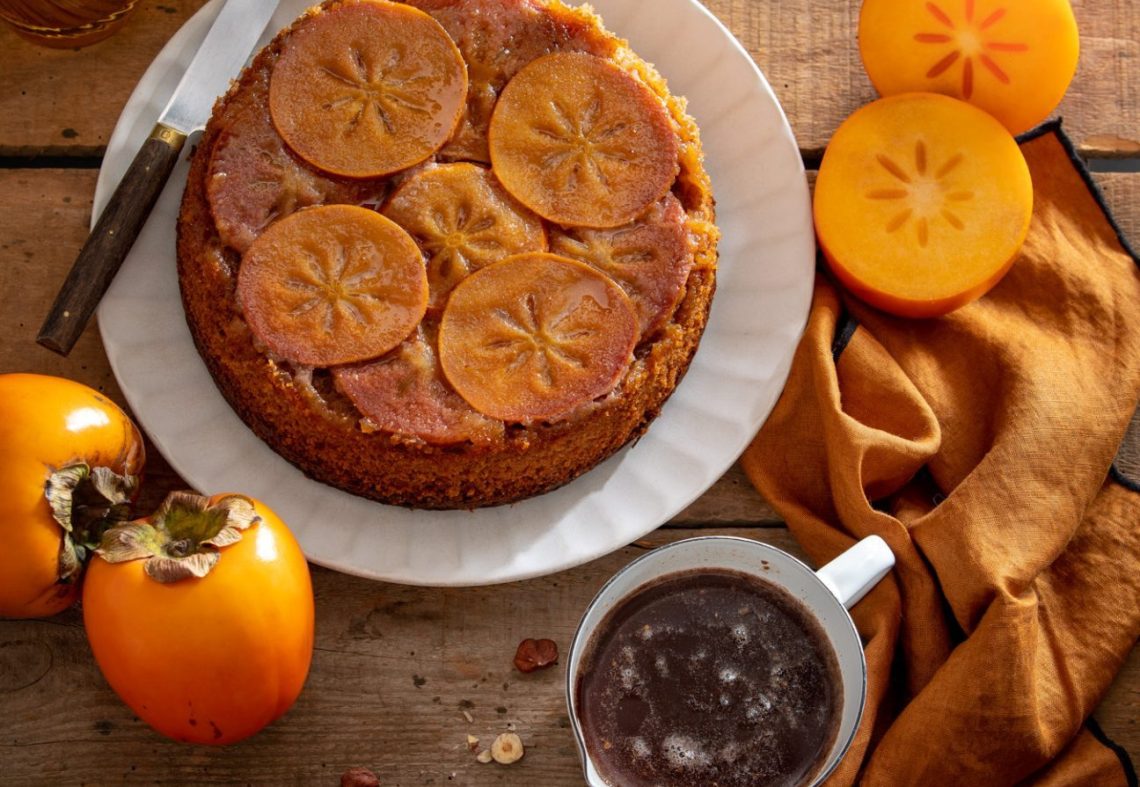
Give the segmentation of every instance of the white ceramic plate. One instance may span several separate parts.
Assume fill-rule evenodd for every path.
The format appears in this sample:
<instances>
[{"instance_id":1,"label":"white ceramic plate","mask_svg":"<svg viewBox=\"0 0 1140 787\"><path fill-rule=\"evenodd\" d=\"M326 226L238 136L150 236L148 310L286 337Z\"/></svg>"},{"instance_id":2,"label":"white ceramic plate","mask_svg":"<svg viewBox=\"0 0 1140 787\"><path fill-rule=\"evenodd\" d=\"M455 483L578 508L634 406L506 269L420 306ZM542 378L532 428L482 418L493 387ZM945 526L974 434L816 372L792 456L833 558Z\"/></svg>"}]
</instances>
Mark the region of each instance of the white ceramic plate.
<instances>
[{"instance_id":1,"label":"white ceramic plate","mask_svg":"<svg viewBox=\"0 0 1140 787\"><path fill-rule=\"evenodd\" d=\"M815 251L807 186L796 142L775 96L748 54L719 22L695 0L593 0L608 28L629 40L634 50L658 66L674 93L685 95L701 129L723 234L717 292L707 330L689 372L644 438L562 489L514 505L467 512L421 512L380 505L310 480L257 439L223 400L195 349L183 317L175 266L175 223L188 166L184 155L100 309L99 324L112 367L134 412L168 462L202 492L238 491L263 499L290 524L311 561L356 575L410 584L462 586L518 580L572 567L617 549L655 529L708 489L737 458L775 405L805 323L812 289ZM97 214L151 128L221 5L213 0L188 21L153 62L127 104L110 141L94 199ZM290 22L308 3L304 0L283 0L263 39Z\"/></svg>"}]
</instances>

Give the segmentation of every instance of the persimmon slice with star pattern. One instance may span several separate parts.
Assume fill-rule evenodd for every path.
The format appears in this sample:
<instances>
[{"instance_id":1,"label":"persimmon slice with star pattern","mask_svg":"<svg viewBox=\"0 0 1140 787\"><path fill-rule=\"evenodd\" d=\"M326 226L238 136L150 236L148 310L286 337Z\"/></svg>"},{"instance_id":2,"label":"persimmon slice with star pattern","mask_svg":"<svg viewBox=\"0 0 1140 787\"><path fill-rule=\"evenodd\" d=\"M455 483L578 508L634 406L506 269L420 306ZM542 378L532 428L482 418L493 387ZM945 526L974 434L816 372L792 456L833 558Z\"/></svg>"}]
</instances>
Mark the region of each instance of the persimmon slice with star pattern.
<instances>
[{"instance_id":1,"label":"persimmon slice with star pattern","mask_svg":"<svg viewBox=\"0 0 1140 787\"><path fill-rule=\"evenodd\" d=\"M428 293L427 277L421 253L412 238L393 222L368 208L338 205L307 208L271 225L251 246L243 257L238 276L237 295L249 327L273 354L292 362L321 367L358 362L383 355L401 343L424 317Z\"/></svg>"},{"instance_id":2,"label":"persimmon slice with star pattern","mask_svg":"<svg viewBox=\"0 0 1140 787\"><path fill-rule=\"evenodd\" d=\"M469 82L465 112L455 133L438 155L444 160L490 162L487 140L488 126L496 102L502 89L517 72L531 61L555 51L587 51L600 56L609 56L615 48L615 41L584 25L563 23L539 4L526 0L461 0L409 0L409 4L428 12L444 27L459 48L467 64Z\"/></svg>"},{"instance_id":3,"label":"persimmon slice with star pattern","mask_svg":"<svg viewBox=\"0 0 1140 787\"><path fill-rule=\"evenodd\" d=\"M442 309L448 295L457 283L474 271L516 253L547 250L547 240L542 221L510 196L487 169L470 163L457 163L426 168L407 178L393 194L382 212L409 232L428 256L429 308L434 312Z\"/></svg>"},{"instance_id":4,"label":"persimmon slice with star pattern","mask_svg":"<svg viewBox=\"0 0 1140 787\"><path fill-rule=\"evenodd\" d=\"M304 207L316 204L360 203L382 192L382 187L375 184L336 181L302 165L289 153L266 115L259 109L250 109L237 116L221 133L212 150L206 182L207 197L218 233L224 243L243 254L256 237L270 224Z\"/></svg>"},{"instance_id":5,"label":"persimmon slice with star pattern","mask_svg":"<svg viewBox=\"0 0 1140 787\"><path fill-rule=\"evenodd\" d=\"M551 237L551 252L587 263L615 280L629 296L638 314L641 338L646 337L666 323L683 295L693 260L689 247L684 208L672 194L668 194L639 219L627 225L613 229L568 228L554 231Z\"/></svg>"},{"instance_id":6,"label":"persimmon slice with star pattern","mask_svg":"<svg viewBox=\"0 0 1140 787\"><path fill-rule=\"evenodd\" d=\"M615 282L587 265L555 255L540 253L517 255L478 271L456 286L443 313L439 337L440 362L447 380L468 403L482 414L505 421L526 423L560 418L578 406L611 391L630 361L638 333L638 320L630 300Z\"/></svg>"},{"instance_id":7,"label":"persimmon slice with star pattern","mask_svg":"<svg viewBox=\"0 0 1140 787\"><path fill-rule=\"evenodd\" d=\"M424 161L446 143L464 110L467 87L466 67L458 48L439 24L426 13L406 5L382 0L347 0L301 22L287 40L270 78L269 103L274 126L292 150L310 164L335 175L357 178L371 178L393 173Z\"/></svg>"},{"instance_id":8,"label":"persimmon slice with star pattern","mask_svg":"<svg viewBox=\"0 0 1140 787\"><path fill-rule=\"evenodd\" d=\"M1015 135L1045 120L1062 99L1076 71L1079 53L1079 34L1070 0L863 0L858 27L859 49L869 77L880 94L886 96L907 92L935 92L968 101L995 116Z\"/></svg>"},{"instance_id":9,"label":"persimmon slice with star pattern","mask_svg":"<svg viewBox=\"0 0 1140 787\"><path fill-rule=\"evenodd\" d=\"M489 146L493 169L507 190L524 205L548 220L563 225L601 228L618 227L633 220L666 193L678 173L678 139L668 114L658 97L630 74L608 61L585 53L555 53L537 59L519 71L503 90L490 121Z\"/></svg>"},{"instance_id":10,"label":"persimmon slice with star pattern","mask_svg":"<svg viewBox=\"0 0 1140 787\"><path fill-rule=\"evenodd\" d=\"M827 147L819 169L814 196L815 226L821 249L833 272L856 295L887 312L910 317L941 316L981 296L998 282L1012 266L1029 230L1034 192L1028 167L1016 142L996 119L974 106L940 94L918 93L883 98L859 109L840 126Z\"/></svg>"}]
</instances>

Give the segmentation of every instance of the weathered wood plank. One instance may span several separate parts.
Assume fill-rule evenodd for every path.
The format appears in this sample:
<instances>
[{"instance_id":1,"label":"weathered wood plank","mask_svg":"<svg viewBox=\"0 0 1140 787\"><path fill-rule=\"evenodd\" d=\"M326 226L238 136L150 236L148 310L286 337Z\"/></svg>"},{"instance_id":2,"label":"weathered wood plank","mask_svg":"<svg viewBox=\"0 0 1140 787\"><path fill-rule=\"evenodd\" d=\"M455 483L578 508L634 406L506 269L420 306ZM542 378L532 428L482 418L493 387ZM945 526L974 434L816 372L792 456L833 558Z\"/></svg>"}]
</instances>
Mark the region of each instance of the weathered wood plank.
<instances>
[{"instance_id":1,"label":"weathered wood plank","mask_svg":"<svg viewBox=\"0 0 1140 787\"><path fill-rule=\"evenodd\" d=\"M0 313L0 373L29 372L72 378L107 394L122 407L128 407L110 368L94 319L90 324L67 359L47 350L34 342L38 329L87 234L97 173L93 170L26 170L0 170L0 296L5 304ZM186 487L148 440L147 481L139 502L141 508L152 511L170 489Z\"/></svg>"},{"instance_id":2,"label":"weathered wood plank","mask_svg":"<svg viewBox=\"0 0 1140 787\"><path fill-rule=\"evenodd\" d=\"M791 122L802 151L810 158L818 158L835 128L855 109L877 96L860 63L856 35L861 0L838 0L826 4L804 0L702 0L735 34L764 71ZM1098 157L1136 156L1140 148L1140 20L1130 0L1073 0L1082 39L1082 55L1074 83L1058 111L1065 119L1066 129L1083 152Z\"/></svg>"},{"instance_id":3,"label":"weathered wood plank","mask_svg":"<svg viewBox=\"0 0 1140 787\"><path fill-rule=\"evenodd\" d=\"M645 549L630 546L581 568L540 579L489 588L454 590L422 589L379 584L320 569L314 571L318 626L315 657L309 681L297 705L285 718L251 740L222 750L174 744L153 733L116 699L92 661L77 611L46 621L0 622L0 758L6 776L69 784L115 780L199 783L331 784L348 766L365 765L380 773L384 784L581 784L581 779L564 701L565 666L524 676L510 664L519 640L530 637L555 639L564 655L583 609L605 580ZM466 747L466 734L476 734L484 747L509 724L515 725L527 748L526 758L509 768L478 764ZM788 532L782 528L720 531L757 538L802 556ZM654 546L707 531L665 530L653 534L643 543ZM461 713L466 708L474 720L469 725Z\"/></svg>"},{"instance_id":4,"label":"weathered wood plank","mask_svg":"<svg viewBox=\"0 0 1140 787\"><path fill-rule=\"evenodd\" d=\"M636 553L632 547L585 567L548 578L491 589L432 591L373 584L320 570L315 571L320 627L312 681L294 713L256 740L224 752L176 747L153 736L116 702L91 663L74 612L50 622L0 624L0 759L14 779L67 781L169 778L179 781L244 780L263 782L330 780L351 764L367 764L396 775L401 783L444 783L453 770L458 783L579 783L571 739L565 728L558 675L509 676L509 659L518 638L545 634L565 643L586 601L602 580ZM63 359L34 345L35 329L86 233L95 172L79 170L0 170L0 291L6 306L0 313L0 372L35 371L78 379L123 402L94 329L90 329L70 358ZM690 535L698 524L755 523L764 529L734 530L796 550L785 529L771 526L775 517L736 468L648 543ZM1138 691L1140 656L1136 652L1096 714L1107 733L1139 758ZM526 770L477 769L462 746L468 729L486 740L513 719L532 748ZM1134 237L1140 229L1140 175L1108 174L1097 177L1124 231ZM144 506L152 506L180 481L153 451ZM475 703L475 723L467 726L456 704L465 698ZM62 755L78 746L99 757L98 764ZM412 674L429 679L420 690L413 685ZM35 665L51 666L37 679Z\"/></svg>"},{"instance_id":5,"label":"weathered wood plank","mask_svg":"<svg viewBox=\"0 0 1140 787\"><path fill-rule=\"evenodd\" d=\"M517 643L528 636L554 638L564 655L582 611L602 582L648 547L711 531L753 537L803 556L786 529L766 529L660 530L641 542L578 569L535 580L496 587L455 590L421 589L374 583L321 569L314 570L318 625L315 655L309 681L295 708L280 721L249 741L224 749L184 746L166 741L137 720L107 687L91 658L78 612L72 610L50 621L0 622L0 751L6 777L17 781L58 783L171 781L177 783L331 783L347 768L363 764L379 773L384 784L581 784L578 763L564 702L564 666L525 676L514 671L510 663ZM1139 752L1140 652L1135 652L1096 715L1107 734L1136 756ZM484 747L510 724L516 728L528 749L525 759L509 769L477 763L466 747L466 734L476 735Z\"/></svg>"},{"instance_id":6,"label":"weathered wood plank","mask_svg":"<svg viewBox=\"0 0 1140 787\"><path fill-rule=\"evenodd\" d=\"M5 339L0 346L0 372L26 371L63 376L80 381L106 393L125 407L125 402L112 373L93 320L68 358L63 358L35 344L37 330L86 235L97 172L90 170L28 170L0 170L0 290L8 303L0 313L0 330ZM736 465L715 486L674 520L682 526L779 523L778 518L752 487ZM141 505L157 503L169 488L186 486L152 448L148 472L149 479Z\"/></svg>"},{"instance_id":7,"label":"weathered wood plank","mask_svg":"<svg viewBox=\"0 0 1140 787\"><path fill-rule=\"evenodd\" d=\"M7 25L0 24L0 74L4 75L5 88L0 93L0 156L101 156L119 115L139 79L166 42L206 0L141 0L136 10L119 31L109 39L79 50L60 50L36 46L15 35Z\"/></svg>"},{"instance_id":8,"label":"weathered wood plank","mask_svg":"<svg viewBox=\"0 0 1140 787\"><path fill-rule=\"evenodd\" d=\"M115 382L94 324L89 327L70 356L65 359L38 346L33 338L74 257L86 236L96 172L88 170L0 170L0 292L5 295L6 308L0 312L0 330L5 340L0 346L0 372L31 371L74 378L105 392L122 404L124 399ZM714 487L675 518L675 525L690 527L705 524L769 524L779 522L778 517L751 486L737 464ZM1126 237L1140 239L1140 174L1105 173L1096 178ZM153 450L152 480L149 486L157 500L170 486L182 484ZM1140 434L1136 434L1125 450L1140 458Z\"/></svg>"},{"instance_id":9,"label":"weathered wood plank","mask_svg":"<svg viewBox=\"0 0 1140 787\"><path fill-rule=\"evenodd\" d=\"M0 73L10 87L0 94L0 155L101 155L126 98L163 44L205 0L144 0L135 16L111 39L80 51L56 51L33 46L0 26ZM834 129L853 110L875 96L862 68L855 41L860 0L821 3L813 0L702 0L736 35L761 66L783 104L803 150L810 157L819 155ZM1083 53L1074 85L1060 109L1072 138L1091 156L1140 156L1140 17L1132 8L1132 0L1076 0L1074 4L1081 29ZM99 86L94 101L91 86Z\"/></svg>"}]
</instances>

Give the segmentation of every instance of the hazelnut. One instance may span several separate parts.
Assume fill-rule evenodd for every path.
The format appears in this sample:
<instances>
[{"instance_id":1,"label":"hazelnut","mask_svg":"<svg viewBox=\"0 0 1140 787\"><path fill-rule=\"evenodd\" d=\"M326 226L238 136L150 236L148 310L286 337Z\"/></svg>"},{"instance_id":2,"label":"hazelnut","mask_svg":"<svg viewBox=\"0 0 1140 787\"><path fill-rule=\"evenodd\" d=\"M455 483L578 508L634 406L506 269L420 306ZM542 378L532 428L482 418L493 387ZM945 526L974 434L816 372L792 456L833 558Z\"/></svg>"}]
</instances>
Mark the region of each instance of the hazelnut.
<instances>
[{"instance_id":1,"label":"hazelnut","mask_svg":"<svg viewBox=\"0 0 1140 787\"><path fill-rule=\"evenodd\" d=\"M514 763L524 756L524 748L520 737L514 733L502 733L493 742L490 750L492 758L498 763L506 765Z\"/></svg>"},{"instance_id":2,"label":"hazelnut","mask_svg":"<svg viewBox=\"0 0 1140 787\"><path fill-rule=\"evenodd\" d=\"M471 752L475 752L478 748L479 740L476 736L469 734L466 736L467 746Z\"/></svg>"},{"instance_id":3,"label":"hazelnut","mask_svg":"<svg viewBox=\"0 0 1140 787\"><path fill-rule=\"evenodd\" d=\"M520 672L527 673L540 669L550 667L558 662L558 649L556 643L549 639L526 639L519 643L514 659L514 665Z\"/></svg>"},{"instance_id":4,"label":"hazelnut","mask_svg":"<svg viewBox=\"0 0 1140 787\"><path fill-rule=\"evenodd\" d=\"M485 750L478 753L476 758L479 763L486 764L491 763L493 758L490 750Z\"/></svg>"},{"instance_id":5,"label":"hazelnut","mask_svg":"<svg viewBox=\"0 0 1140 787\"><path fill-rule=\"evenodd\" d=\"M366 768L362 767L354 767L342 774L340 782L341 787L379 787L380 783L379 779L373 772Z\"/></svg>"}]
</instances>

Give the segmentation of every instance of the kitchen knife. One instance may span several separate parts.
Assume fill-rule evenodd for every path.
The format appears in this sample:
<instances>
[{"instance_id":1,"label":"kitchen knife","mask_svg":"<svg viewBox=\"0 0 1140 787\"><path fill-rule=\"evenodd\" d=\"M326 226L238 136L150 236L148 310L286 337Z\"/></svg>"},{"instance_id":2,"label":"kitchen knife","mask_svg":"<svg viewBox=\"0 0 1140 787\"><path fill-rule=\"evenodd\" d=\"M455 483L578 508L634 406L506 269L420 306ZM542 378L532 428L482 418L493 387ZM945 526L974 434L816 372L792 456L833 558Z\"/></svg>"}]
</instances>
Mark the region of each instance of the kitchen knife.
<instances>
[{"instance_id":1,"label":"kitchen knife","mask_svg":"<svg viewBox=\"0 0 1140 787\"><path fill-rule=\"evenodd\" d=\"M204 127L216 98L226 91L246 61L277 6L277 0L223 0L223 6L149 136L133 160L79 254L37 336L38 343L64 356L68 355L133 244L168 179L189 134Z\"/></svg>"}]
</instances>

